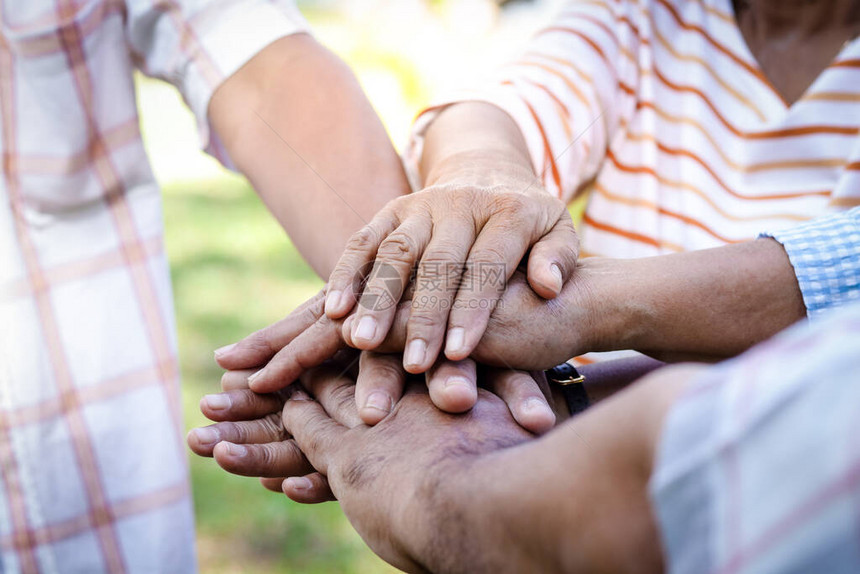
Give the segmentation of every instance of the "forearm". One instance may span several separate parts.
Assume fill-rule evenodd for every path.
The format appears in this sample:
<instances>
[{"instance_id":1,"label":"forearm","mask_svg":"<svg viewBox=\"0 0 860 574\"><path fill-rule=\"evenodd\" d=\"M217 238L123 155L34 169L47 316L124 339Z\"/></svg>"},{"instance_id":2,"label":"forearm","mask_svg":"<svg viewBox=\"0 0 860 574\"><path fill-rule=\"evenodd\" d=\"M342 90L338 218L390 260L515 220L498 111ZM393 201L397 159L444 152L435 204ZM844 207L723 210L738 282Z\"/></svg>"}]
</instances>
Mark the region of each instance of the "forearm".
<instances>
[{"instance_id":1,"label":"forearm","mask_svg":"<svg viewBox=\"0 0 860 574\"><path fill-rule=\"evenodd\" d=\"M537 181L527 147L522 134L513 119L504 111L489 103L477 102L465 102L452 105L442 111L427 129L422 157L419 167L423 185L428 186L455 181L466 181L471 184L491 188L504 176L504 181L509 184L511 175L522 180L526 186Z\"/></svg>"},{"instance_id":2,"label":"forearm","mask_svg":"<svg viewBox=\"0 0 860 574\"><path fill-rule=\"evenodd\" d=\"M675 399L700 366L682 366L655 375L558 427L544 438L485 457L447 484L448 501L440 505L440 531L447 515L447 534L460 539L443 548L454 551L443 556L448 562L435 562L432 548L424 564L434 567L457 565L455 571L628 572L660 572L662 561L661 547L648 496L647 487L664 419ZM457 525L450 524L451 508L456 508Z\"/></svg>"},{"instance_id":3,"label":"forearm","mask_svg":"<svg viewBox=\"0 0 860 574\"><path fill-rule=\"evenodd\" d=\"M349 68L338 58L306 34L295 34L281 39L268 46L218 88L210 103L209 118L235 165L245 174L305 258L321 276L326 277L334 267L349 237L390 200L407 192L408 187L400 161L382 125Z\"/></svg>"},{"instance_id":4,"label":"forearm","mask_svg":"<svg viewBox=\"0 0 860 574\"><path fill-rule=\"evenodd\" d=\"M595 261L590 280L593 330L592 350L636 349L666 360L689 356L720 358L737 354L805 317L805 309L793 269L781 245L769 238L707 250L633 260L613 260Z\"/></svg>"}]
</instances>

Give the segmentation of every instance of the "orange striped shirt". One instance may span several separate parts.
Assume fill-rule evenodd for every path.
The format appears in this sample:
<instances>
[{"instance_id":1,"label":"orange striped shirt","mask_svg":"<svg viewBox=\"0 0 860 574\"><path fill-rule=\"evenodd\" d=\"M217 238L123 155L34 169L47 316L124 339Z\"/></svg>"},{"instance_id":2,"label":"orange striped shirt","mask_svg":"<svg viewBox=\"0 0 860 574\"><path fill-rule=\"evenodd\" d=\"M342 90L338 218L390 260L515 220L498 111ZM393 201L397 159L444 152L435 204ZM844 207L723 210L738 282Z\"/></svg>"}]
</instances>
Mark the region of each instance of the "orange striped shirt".
<instances>
[{"instance_id":1,"label":"orange striped shirt","mask_svg":"<svg viewBox=\"0 0 860 574\"><path fill-rule=\"evenodd\" d=\"M528 144L534 165L548 191L567 201L586 191L591 191L580 228L583 249L587 254L617 257L638 257L705 248L752 239L763 230L780 230L834 210L860 204L860 39L847 44L798 101L788 107L766 78L748 48L735 21L730 0L583 0L569 2L553 23L534 38L521 58L502 69L490 82L444 101L481 100L500 106L517 122ZM419 117L407 154L407 164L420 154L422 132L435 116L431 111Z\"/></svg>"}]
</instances>

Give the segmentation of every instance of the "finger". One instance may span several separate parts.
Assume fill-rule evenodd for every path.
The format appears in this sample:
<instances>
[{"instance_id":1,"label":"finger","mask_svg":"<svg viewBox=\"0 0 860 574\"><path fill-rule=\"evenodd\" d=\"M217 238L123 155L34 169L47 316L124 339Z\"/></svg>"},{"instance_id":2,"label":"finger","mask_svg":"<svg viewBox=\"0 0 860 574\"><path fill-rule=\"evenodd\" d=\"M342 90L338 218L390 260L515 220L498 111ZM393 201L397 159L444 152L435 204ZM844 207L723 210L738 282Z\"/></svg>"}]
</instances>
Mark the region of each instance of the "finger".
<instances>
[{"instance_id":1,"label":"finger","mask_svg":"<svg viewBox=\"0 0 860 574\"><path fill-rule=\"evenodd\" d=\"M415 374L424 372L435 363L443 343L450 310L460 282L464 262L475 239L475 226L472 221L448 218L439 223L419 265L409 318L407 324L407 336L403 364L407 371Z\"/></svg>"},{"instance_id":2,"label":"finger","mask_svg":"<svg viewBox=\"0 0 860 574\"><path fill-rule=\"evenodd\" d=\"M445 356L452 360L460 360L469 356L479 342L487 326L490 315L504 292L507 281L516 269L528 247L528 238L517 234L510 234L510 224L501 219L491 221L484 228L476 240L467 260L460 285L450 313L446 338Z\"/></svg>"},{"instance_id":3,"label":"finger","mask_svg":"<svg viewBox=\"0 0 860 574\"><path fill-rule=\"evenodd\" d=\"M303 475L313 471L312 467L299 448L293 440L285 440L280 442L273 442L261 444L240 444L224 441L218 443L213 452L216 462L225 470L231 473L243 476L264 477L275 478L279 477Z\"/></svg>"},{"instance_id":4,"label":"finger","mask_svg":"<svg viewBox=\"0 0 860 574\"><path fill-rule=\"evenodd\" d=\"M260 369L245 369L241 370L228 370L222 375L221 382L221 387L224 392L236 390L249 389L247 379Z\"/></svg>"},{"instance_id":5,"label":"finger","mask_svg":"<svg viewBox=\"0 0 860 574\"><path fill-rule=\"evenodd\" d=\"M341 318L353 308L356 302L356 295L359 291L358 286L362 269L366 269L375 258L379 246L383 239L396 228L399 222L393 207L386 207L377 214L370 223L351 236L343 252L329 278L324 309L327 316L332 319Z\"/></svg>"},{"instance_id":6,"label":"finger","mask_svg":"<svg viewBox=\"0 0 860 574\"><path fill-rule=\"evenodd\" d=\"M326 478L318 472L314 472L305 476L287 478L282 484L282 492L293 501L306 504L313 504L336 500L336 499L330 488Z\"/></svg>"},{"instance_id":7,"label":"finger","mask_svg":"<svg viewBox=\"0 0 860 574\"><path fill-rule=\"evenodd\" d=\"M457 362L448 361L442 358L426 374L428 388L431 400L439 409L451 413L459 413L467 411L473 407L477 400L477 379L475 362L469 359Z\"/></svg>"},{"instance_id":8,"label":"finger","mask_svg":"<svg viewBox=\"0 0 860 574\"><path fill-rule=\"evenodd\" d=\"M334 368L324 367L308 371L302 375L301 380L302 386L312 395L334 421L348 428L352 428L363 424L356 407L355 398L355 381L346 375L345 371L340 371Z\"/></svg>"},{"instance_id":9,"label":"finger","mask_svg":"<svg viewBox=\"0 0 860 574\"><path fill-rule=\"evenodd\" d=\"M387 354L381 354L370 351L364 351L361 356L359 372L355 385L355 404L362 422L368 425L375 425L388 415L402 395L407 373L403 369L399 355Z\"/></svg>"},{"instance_id":10,"label":"finger","mask_svg":"<svg viewBox=\"0 0 860 574\"><path fill-rule=\"evenodd\" d=\"M525 429L536 434L545 433L554 427L556 420L555 414L549 404L539 383L527 372L508 369L488 369L485 386L505 402L517 423Z\"/></svg>"},{"instance_id":11,"label":"finger","mask_svg":"<svg viewBox=\"0 0 860 574\"><path fill-rule=\"evenodd\" d=\"M344 441L347 429L331 418L319 403L311 399L303 391L296 391L286 403L283 412L283 422L287 432L291 434L301 450L316 470L328 476L329 463L335 459L344 447Z\"/></svg>"},{"instance_id":12,"label":"finger","mask_svg":"<svg viewBox=\"0 0 860 574\"><path fill-rule=\"evenodd\" d=\"M555 298L561 291L564 284L572 275L576 266L579 250L579 241L571 219L569 213L565 210L563 215L551 230L532 246L528 259L527 275L530 286L537 294L546 299Z\"/></svg>"},{"instance_id":13,"label":"finger","mask_svg":"<svg viewBox=\"0 0 860 574\"><path fill-rule=\"evenodd\" d=\"M283 405L283 398L275 394L261 394L246 389L207 395L200 400L200 409L205 416L213 421L249 421L261 418L268 414L280 412Z\"/></svg>"},{"instance_id":14,"label":"finger","mask_svg":"<svg viewBox=\"0 0 860 574\"><path fill-rule=\"evenodd\" d=\"M282 483L287 478L283 477L272 478L266 477L260 477L260 482L262 486L268 490L281 494L283 494Z\"/></svg>"},{"instance_id":15,"label":"finger","mask_svg":"<svg viewBox=\"0 0 860 574\"><path fill-rule=\"evenodd\" d=\"M366 350L372 349L384 339L388 331L405 288L409 284L416 264L424 251L431 234L431 220L425 213L408 219L382 241L377 252L373 269L361 294L351 335L355 347Z\"/></svg>"},{"instance_id":16,"label":"finger","mask_svg":"<svg viewBox=\"0 0 860 574\"><path fill-rule=\"evenodd\" d=\"M265 393L277 391L289 385L307 370L320 365L346 346L341 337L339 323L324 316L299 335L273 357L266 366L248 378L249 387L256 392Z\"/></svg>"},{"instance_id":17,"label":"finger","mask_svg":"<svg viewBox=\"0 0 860 574\"><path fill-rule=\"evenodd\" d=\"M204 427L192 429L187 436L187 442L192 451L201 456L211 456L216 445L222 441L227 441L239 444L258 444L283 441L287 438L279 414L273 414L253 421L221 422Z\"/></svg>"},{"instance_id":18,"label":"finger","mask_svg":"<svg viewBox=\"0 0 860 574\"><path fill-rule=\"evenodd\" d=\"M293 339L312 325L323 315L324 299L324 293L321 291L297 308L282 320L256 332L233 344L222 348L215 351L216 362L223 368L229 370L251 369L264 364Z\"/></svg>"}]
</instances>

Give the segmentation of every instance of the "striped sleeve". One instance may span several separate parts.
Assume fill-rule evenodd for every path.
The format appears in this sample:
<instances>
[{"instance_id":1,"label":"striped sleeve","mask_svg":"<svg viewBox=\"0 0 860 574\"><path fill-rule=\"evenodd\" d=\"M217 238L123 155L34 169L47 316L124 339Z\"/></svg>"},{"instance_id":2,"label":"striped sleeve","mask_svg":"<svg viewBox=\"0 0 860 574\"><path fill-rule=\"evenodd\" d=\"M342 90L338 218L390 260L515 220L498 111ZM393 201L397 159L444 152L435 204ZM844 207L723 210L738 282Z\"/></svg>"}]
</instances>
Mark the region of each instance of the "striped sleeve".
<instances>
[{"instance_id":1,"label":"striped sleeve","mask_svg":"<svg viewBox=\"0 0 860 574\"><path fill-rule=\"evenodd\" d=\"M812 318L828 308L843 305L851 301L860 300L860 207L818 219L783 231L762 234L774 239L783 245L794 268L808 314Z\"/></svg>"},{"instance_id":2,"label":"striped sleeve","mask_svg":"<svg viewBox=\"0 0 860 574\"><path fill-rule=\"evenodd\" d=\"M207 114L209 101L216 88L267 45L284 36L310 29L292 0L173 0L165 2L153 2L149 0L126 0L128 13L127 36L132 49L137 57L138 65L145 74L166 80L177 87L196 117L202 147L229 166L229 160L223 147L217 138L211 138Z\"/></svg>"},{"instance_id":3,"label":"striped sleeve","mask_svg":"<svg viewBox=\"0 0 860 574\"><path fill-rule=\"evenodd\" d=\"M607 147L634 114L636 102L638 37L636 19L642 17L634 2L570 1L554 21L531 40L522 56L504 67L478 87L460 91L438 102L418 117L405 153L405 162L414 184L422 150L423 136L428 126L444 106L460 101L483 101L498 106L512 117L520 129L527 143L536 173L540 175L547 190L566 201L572 199L581 185L594 177L603 161Z\"/></svg>"}]
</instances>

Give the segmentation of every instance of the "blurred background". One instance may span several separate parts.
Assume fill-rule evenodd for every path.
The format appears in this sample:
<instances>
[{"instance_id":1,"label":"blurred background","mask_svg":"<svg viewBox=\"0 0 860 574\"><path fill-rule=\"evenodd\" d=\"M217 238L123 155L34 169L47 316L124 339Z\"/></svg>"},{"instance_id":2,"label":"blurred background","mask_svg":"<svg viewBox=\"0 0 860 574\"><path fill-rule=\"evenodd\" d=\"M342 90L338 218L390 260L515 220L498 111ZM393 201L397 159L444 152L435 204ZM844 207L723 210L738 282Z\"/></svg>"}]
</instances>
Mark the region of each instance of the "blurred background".
<instances>
[{"instance_id":1,"label":"blurred background","mask_svg":"<svg viewBox=\"0 0 860 574\"><path fill-rule=\"evenodd\" d=\"M194 121L175 90L166 84L140 77L137 81L144 135L155 172L164 190L167 238L177 310L186 427L206 424L196 405L203 394L218 391L221 373L213 361L212 351L278 319L319 290L323 282L310 270L244 179L223 169L217 162L200 152ZM561 0L498 2L494 0L322 0L298 2L319 38L352 66L399 150L404 144L415 113L445 91L465 85L517 53L531 34L551 17ZM367 573L394 571L368 551L334 503L304 508L262 488L255 479L227 475L210 459L191 458L201 572L208 573L332 572Z\"/></svg>"}]
</instances>

